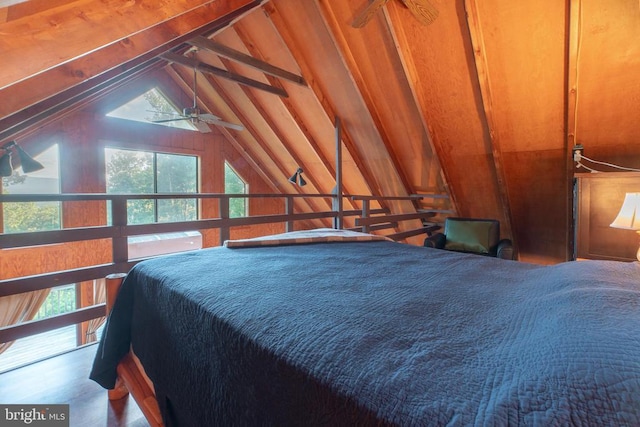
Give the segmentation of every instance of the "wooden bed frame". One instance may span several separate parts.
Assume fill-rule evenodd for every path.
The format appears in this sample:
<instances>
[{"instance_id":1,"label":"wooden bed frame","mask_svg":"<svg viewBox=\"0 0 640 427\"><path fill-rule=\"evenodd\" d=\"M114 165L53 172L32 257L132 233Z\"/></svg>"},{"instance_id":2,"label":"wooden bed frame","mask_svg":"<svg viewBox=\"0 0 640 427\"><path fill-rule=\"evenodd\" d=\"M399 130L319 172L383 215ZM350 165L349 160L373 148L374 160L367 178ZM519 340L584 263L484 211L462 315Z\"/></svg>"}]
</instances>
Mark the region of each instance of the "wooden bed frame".
<instances>
[{"instance_id":1,"label":"wooden bed frame","mask_svg":"<svg viewBox=\"0 0 640 427\"><path fill-rule=\"evenodd\" d=\"M118 378L114 389L108 391L108 400L117 400L121 399L129 394L131 394L147 420L152 427L163 427L163 421L157 401L153 384L146 374L139 360L135 355L132 350L120 361L117 369ZM106 311L107 315L110 313L120 288L126 275L123 273L106 275Z\"/></svg>"}]
</instances>

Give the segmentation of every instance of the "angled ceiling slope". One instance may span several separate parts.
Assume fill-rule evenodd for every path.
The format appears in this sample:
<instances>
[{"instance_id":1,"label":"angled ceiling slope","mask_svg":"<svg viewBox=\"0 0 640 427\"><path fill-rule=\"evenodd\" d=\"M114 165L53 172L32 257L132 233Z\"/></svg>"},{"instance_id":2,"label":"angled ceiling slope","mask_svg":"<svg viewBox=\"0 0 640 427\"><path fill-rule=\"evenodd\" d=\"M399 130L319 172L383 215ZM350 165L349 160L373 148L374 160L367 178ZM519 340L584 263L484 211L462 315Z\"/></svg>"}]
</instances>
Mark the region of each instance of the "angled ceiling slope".
<instances>
[{"instance_id":1,"label":"angled ceiling slope","mask_svg":"<svg viewBox=\"0 0 640 427\"><path fill-rule=\"evenodd\" d=\"M362 5L355 1L337 5L314 2L205 1L195 2L177 1L161 7L149 2L134 2L115 12L101 2L81 0L69 2L57 1L57 5L34 16L19 16L0 24L0 31L12 31L19 35L14 41L0 40L0 48L7 48L6 65L0 72L0 96L10 101L0 106L0 140L25 132L106 94L148 71L162 69L207 113L246 127L246 131L219 129L236 148L247 156L277 191L292 192L301 190L278 186L302 165L309 185L302 191L309 193L331 193L335 184L336 120L342 119L344 193L408 196L419 192L435 196L431 204L447 215L453 207L446 190L446 179L435 156L431 139L397 49L393 26L386 13L357 31L342 16L352 17ZM384 202L373 207L384 206L394 213L415 212L421 204L409 200ZM319 199L301 203L301 210L326 210L328 201ZM31 45L25 32L27 25L32 31L48 34L46 42ZM43 61L21 68L24 57L40 55ZM347 200L345 209L358 209L361 203ZM76 36L95 32L95 28L103 29L96 38ZM91 16L89 24L77 20L80 15ZM382 49L372 51L365 46L374 42ZM184 54L196 47L197 57ZM18 49L14 43L25 43L26 49ZM388 73L387 77L375 76L381 70ZM375 55L385 58L376 65ZM51 27L53 16L60 25ZM417 228L419 221L404 227ZM384 101L393 95L393 104ZM259 8L262 13L248 13Z\"/></svg>"}]
</instances>

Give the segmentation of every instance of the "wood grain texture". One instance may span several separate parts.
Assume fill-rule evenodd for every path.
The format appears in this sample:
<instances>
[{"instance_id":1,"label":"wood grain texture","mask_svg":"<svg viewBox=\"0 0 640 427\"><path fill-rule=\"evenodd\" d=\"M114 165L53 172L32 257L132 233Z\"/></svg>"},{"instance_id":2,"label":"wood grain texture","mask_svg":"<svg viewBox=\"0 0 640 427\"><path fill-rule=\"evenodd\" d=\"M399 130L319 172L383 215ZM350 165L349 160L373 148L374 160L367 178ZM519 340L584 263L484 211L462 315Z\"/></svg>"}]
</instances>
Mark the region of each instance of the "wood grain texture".
<instances>
[{"instance_id":1,"label":"wood grain texture","mask_svg":"<svg viewBox=\"0 0 640 427\"><path fill-rule=\"evenodd\" d=\"M37 15L0 24L0 48L6 65L0 71L0 87L4 87L66 62L127 38L139 32L150 28L183 13L202 8L212 3L216 4L219 17L248 2L237 0L223 2L213 2L209 0L187 1L146 0L138 1L110 1L78 0L42 12ZM24 61L25 55L39 57L38 61ZM89 34L93 37L78 37L77 34Z\"/></svg>"}]
</instances>

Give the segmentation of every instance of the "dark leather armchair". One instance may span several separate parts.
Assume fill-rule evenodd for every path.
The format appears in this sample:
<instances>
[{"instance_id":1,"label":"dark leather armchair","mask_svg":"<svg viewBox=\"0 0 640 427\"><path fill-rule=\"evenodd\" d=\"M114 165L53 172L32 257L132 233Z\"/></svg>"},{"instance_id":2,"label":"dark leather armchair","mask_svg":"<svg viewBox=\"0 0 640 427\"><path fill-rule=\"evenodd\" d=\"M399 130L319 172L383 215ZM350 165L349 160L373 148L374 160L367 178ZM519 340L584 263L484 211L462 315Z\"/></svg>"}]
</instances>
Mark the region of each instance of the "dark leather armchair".
<instances>
[{"instance_id":1,"label":"dark leather armchair","mask_svg":"<svg viewBox=\"0 0 640 427\"><path fill-rule=\"evenodd\" d=\"M504 259L514 259L515 255L513 246L511 240L507 239L500 239L500 226L499 221L490 219L462 218L458 217L448 217L445 221L445 226L444 233L437 233L426 238L423 246L454 251L470 253L496 257Z\"/></svg>"}]
</instances>

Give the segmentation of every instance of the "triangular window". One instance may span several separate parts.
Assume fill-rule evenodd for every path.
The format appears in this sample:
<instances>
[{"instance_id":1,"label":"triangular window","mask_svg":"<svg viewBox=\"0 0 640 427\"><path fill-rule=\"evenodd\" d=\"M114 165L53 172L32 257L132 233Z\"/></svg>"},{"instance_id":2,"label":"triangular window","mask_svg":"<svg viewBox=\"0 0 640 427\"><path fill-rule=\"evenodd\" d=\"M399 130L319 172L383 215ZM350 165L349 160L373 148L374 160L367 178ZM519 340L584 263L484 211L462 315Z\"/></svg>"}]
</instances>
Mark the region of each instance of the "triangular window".
<instances>
[{"instance_id":1,"label":"triangular window","mask_svg":"<svg viewBox=\"0 0 640 427\"><path fill-rule=\"evenodd\" d=\"M181 113L167 98L157 87L150 90L115 109L106 114L107 116L147 123L151 123L165 126L190 130L197 131L197 128L188 120L181 120ZM176 120L159 123L152 123L156 120L169 120L172 119L178 119Z\"/></svg>"}]
</instances>

